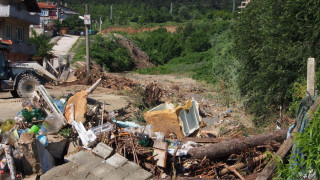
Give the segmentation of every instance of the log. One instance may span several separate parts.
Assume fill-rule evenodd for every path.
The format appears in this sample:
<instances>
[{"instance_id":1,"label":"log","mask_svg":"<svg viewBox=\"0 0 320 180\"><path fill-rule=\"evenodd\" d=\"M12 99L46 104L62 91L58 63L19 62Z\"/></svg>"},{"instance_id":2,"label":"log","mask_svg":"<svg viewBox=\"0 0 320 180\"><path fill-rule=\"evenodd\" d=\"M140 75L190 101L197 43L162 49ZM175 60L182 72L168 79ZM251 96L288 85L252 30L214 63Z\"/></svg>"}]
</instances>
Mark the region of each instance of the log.
<instances>
[{"instance_id":1,"label":"log","mask_svg":"<svg viewBox=\"0 0 320 180\"><path fill-rule=\"evenodd\" d=\"M277 161L275 160L271 160L271 161L262 171L258 176L256 179L257 180L266 180L271 179L273 171L274 171L277 165ZM281 146L276 153L277 156L281 157L282 160L287 154L290 150L293 144L293 136L291 135Z\"/></svg>"},{"instance_id":2,"label":"log","mask_svg":"<svg viewBox=\"0 0 320 180\"><path fill-rule=\"evenodd\" d=\"M192 137L185 137L181 138L182 143L183 142L187 142L190 141L198 143L219 143L223 141L230 140L226 138L222 138L206 137L202 138Z\"/></svg>"},{"instance_id":3,"label":"log","mask_svg":"<svg viewBox=\"0 0 320 180\"><path fill-rule=\"evenodd\" d=\"M286 136L287 130L280 130L276 131L257 135L245 138L236 138L226 141L220 143L212 144L190 149L188 153L190 154L192 158L199 159L201 159L205 157L205 156L210 159L213 159L227 156L231 154L238 153L243 150L261 145L262 145L268 142L275 141L281 142L285 140Z\"/></svg>"}]
</instances>

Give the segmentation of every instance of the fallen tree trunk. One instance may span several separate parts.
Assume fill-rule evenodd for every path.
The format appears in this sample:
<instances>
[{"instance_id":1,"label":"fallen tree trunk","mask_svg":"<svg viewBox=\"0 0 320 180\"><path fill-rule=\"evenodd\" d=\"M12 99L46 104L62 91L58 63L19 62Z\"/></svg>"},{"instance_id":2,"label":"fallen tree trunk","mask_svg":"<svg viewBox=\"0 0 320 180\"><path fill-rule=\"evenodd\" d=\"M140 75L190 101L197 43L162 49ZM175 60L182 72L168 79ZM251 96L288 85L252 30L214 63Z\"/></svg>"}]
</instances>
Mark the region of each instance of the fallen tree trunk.
<instances>
[{"instance_id":1,"label":"fallen tree trunk","mask_svg":"<svg viewBox=\"0 0 320 180\"><path fill-rule=\"evenodd\" d=\"M273 160L271 160L271 161L263 170L258 176L256 180L266 180L271 179L273 171L274 171L277 165L277 161ZM287 155L291 148L293 144L293 136L291 135L282 145L276 153L276 155L280 157L282 159Z\"/></svg>"},{"instance_id":2,"label":"fallen tree trunk","mask_svg":"<svg viewBox=\"0 0 320 180\"><path fill-rule=\"evenodd\" d=\"M190 154L192 158L201 159L205 157L205 156L210 159L218 158L227 156L231 154L238 153L243 150L267 143L267 142L276 141L281 142L285 140L286 136L287 130L278 130L280 131L271 132L263 134L253 136L245 138L237 138L226 141L220 143L212 144L190 149L188 153Z\"/></svg>"}]
</instances>

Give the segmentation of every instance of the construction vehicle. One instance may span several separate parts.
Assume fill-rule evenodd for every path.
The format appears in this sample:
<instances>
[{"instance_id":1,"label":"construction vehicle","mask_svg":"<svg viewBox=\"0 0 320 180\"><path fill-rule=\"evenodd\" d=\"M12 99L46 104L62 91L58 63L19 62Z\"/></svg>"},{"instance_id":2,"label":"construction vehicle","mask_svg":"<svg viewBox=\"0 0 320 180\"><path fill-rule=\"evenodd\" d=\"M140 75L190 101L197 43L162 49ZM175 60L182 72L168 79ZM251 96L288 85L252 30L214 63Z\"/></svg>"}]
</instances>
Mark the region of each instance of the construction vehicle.
<instances>
[{"instance_id":1,"label":"construction vehicle","mask_svg":"<svg viewBox=\"0 0 320 180\"><path fill-rule=\"evenodd\" d=\"M43 61L42 67L38 62L34 61L19 62L11 63L4 55L7 54L9 46L6 44L0 42L0 92L6 92L10 91L13 97L31 97L31 96L38 85L50 81L54 82L58 82L58 76L59 74L47 60Z\"/></svg>"}]
</instances>

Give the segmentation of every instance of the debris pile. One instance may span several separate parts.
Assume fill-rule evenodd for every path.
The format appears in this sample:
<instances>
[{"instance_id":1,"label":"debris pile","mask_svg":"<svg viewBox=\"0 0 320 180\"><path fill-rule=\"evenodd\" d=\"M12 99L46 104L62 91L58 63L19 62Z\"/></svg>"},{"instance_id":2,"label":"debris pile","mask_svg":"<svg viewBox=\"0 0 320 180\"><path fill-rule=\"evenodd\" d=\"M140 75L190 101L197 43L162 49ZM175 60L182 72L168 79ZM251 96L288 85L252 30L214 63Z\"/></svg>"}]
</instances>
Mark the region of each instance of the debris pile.
<instances>
[{"instance_id":1,"label":"debris pile","mask_svg":"<svg viewBox=\"0 0 320 180\"><path fill-rule=\"evenodd\" d=\"M91 84L95 82L100 78L104 81L101 83L102 87L115 89L116 90L132 90L137 84L131 80L127 78L123 77L119 77L108 74L107 74L103 71L102 67L96 64L92 64L91 67L91 73L90 77L87 77L86 68L87 67L81 67L77 69L76 70L74 74L77 78L76 82L73 83L77 84L81 84L86 85Z\"/></svg>"},{"instance_id":2,"label":"debris pile","mask_svg":"<svg viewBox=\"0 0 320 180\"><path fill-rule=\"evenodd\" d=\"M184 177L222 179L245 179L246 175L251 175L261 171L268 162L268 152L276 152L286 137L286 130L281 130L248 137L242 130L241 124L235 126L225 133L220 133L206 128L204 117L213 117L212 113L208 109L212 108L204 102L199 103L194 98L190 98L183 105L175 105L168 102L160 104L162 96L167 92L156 83L152 83L146 86L144 100L149 106L158 105L143 114L143 121L133 120L125 115L138 110L133 108L129 108L106 112L104 103L98 104L92 107L87 106L87 99L91 92L100 84L105 87L117 89L133 88L137 84L126 78L120 78L105 74L99 67L94 64L90 81L96 81L90 88L75 93L57 100L51 97L43 86L38 86L32 97L22 104L22 109L15 119L11 119L1 124L2 142L0 146L3 164L1 173L10 175L12 179L22 178L28 175L35 174L39 175L46 174L56 167L66 162L71 156L84 151L92 153L104 159L115 156L122 156L123 163L110 168L125 171L130 164L124 165L128 160L152 173L155 178ZM85 81L85 68L81 68L75 71L80 83ZM221 118L227 118L231 116L232 110L220 114ZM117 164L110 158L105 161L110 164ZM173 91L180 91L178 86Z\"/></svg>"},{"instance_id":3,"label":"debris pile","mask_svg":"<svg viewBox=\"0 0 320 180\"><path fill-rule=\"evenodd\" d=\"M161 99L164 93L164 92L161 88L157 83L151 82L153 83L148 84L145 89L144 91L144 95L143 100L146 105L150 107L150 106L157 105L161 103Z\"/></svg>"}]
</instances>

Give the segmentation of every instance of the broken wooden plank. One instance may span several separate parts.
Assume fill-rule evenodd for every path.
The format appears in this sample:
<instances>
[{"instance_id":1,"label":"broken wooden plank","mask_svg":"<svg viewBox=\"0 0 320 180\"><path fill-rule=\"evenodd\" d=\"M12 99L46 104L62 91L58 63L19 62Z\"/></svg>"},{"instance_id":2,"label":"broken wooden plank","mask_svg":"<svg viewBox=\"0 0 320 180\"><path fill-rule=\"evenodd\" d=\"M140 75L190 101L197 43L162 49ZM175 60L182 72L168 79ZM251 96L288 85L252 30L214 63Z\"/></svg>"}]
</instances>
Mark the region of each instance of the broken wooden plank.
<instances>
[{"instance_id":1,"label":"broken wooden plank","mask_svg":"<svg viewBox=\"0 0 320 180\"><path fill-rule=\"evenodd\" d=\"M189 150L188 154L190 154L192 158L201 159L205 157L205 156L210 159L218 158L227 156L231 154L238 153L243 150L267 143L267 142L276 141L281 142L285 140L286 136L287 130L278 130L278 131L261 134L245 138L236 138L225 141L218 143L203 146L195 148L193 148Z\"/></svg>"},{"instance_id":2,"label":"broken wooden plank","mask_svg":"<svg viewBox=\"0 0 320 180\"><path fill-rule=\"evenodd\" d=\"M99 78L91 87L86 90L87 93L89 94L93 92L102 81L102 78Z\"/></svg>"},{"instance_id":3,"label":"broken wooden plank","mask_svg":"<svg viewBox=\"0 0 320 180\"><path fill-rule=\"evenodd\" d=\"M228 166L234 169L241 169L247 166L245 163L239 162L241 163L237 163L231 166ZM256 157L253 158L253 163L255 163L259 161L261 161L267 157L267 154L264 154L260 155ZM228 173L229 171L229 169L225 168L221 170L219 174L222 175L224 175Z\"/></svg>"}]
</instances>

